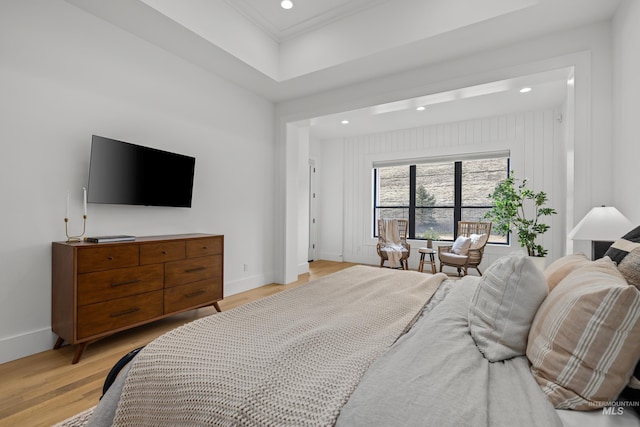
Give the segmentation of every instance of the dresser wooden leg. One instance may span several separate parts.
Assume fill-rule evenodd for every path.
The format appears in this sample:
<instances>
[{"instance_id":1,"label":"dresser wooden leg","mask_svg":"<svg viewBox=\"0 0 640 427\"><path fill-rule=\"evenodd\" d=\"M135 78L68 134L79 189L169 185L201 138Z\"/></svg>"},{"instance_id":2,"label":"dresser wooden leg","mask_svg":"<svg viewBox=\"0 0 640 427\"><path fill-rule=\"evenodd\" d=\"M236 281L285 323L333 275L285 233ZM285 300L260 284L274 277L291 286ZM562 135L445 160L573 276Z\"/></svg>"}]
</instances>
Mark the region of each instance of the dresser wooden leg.
<instances>
[{"instance_id":1,"label":"dresser wooden leg","mask_svg":"<svg viewBox=\"0 0 640 427\"><path fill-rule=\"evenodd\" d=\"M78 363L79 359L80 359L87 344L87 342L84 342L79 344L78 343L74 357L72 361L72 364L74 364Z\"/></svg>"},{"instance_id":2,"label":"dresser wooden leg","mask_svg":"<svg viewBox=\"0 0 640 427\"><path fill-rule=\"evenodd\" d=\"M53 348L54 349L59 349L62 345L64 343L64 339L60 337L59 337L56 342Z\"/></svg>"},{"instance_id":3,"label":"dresser wooden leg","mask_svg":"<svg viewBox=\"0 0 640 427\"><path fill-rule=\"evenodd\" d=\"M213 305L217 312L221 312L221 310L219 306L217 301L213 303Z\"/></svg>"}]
</instances>

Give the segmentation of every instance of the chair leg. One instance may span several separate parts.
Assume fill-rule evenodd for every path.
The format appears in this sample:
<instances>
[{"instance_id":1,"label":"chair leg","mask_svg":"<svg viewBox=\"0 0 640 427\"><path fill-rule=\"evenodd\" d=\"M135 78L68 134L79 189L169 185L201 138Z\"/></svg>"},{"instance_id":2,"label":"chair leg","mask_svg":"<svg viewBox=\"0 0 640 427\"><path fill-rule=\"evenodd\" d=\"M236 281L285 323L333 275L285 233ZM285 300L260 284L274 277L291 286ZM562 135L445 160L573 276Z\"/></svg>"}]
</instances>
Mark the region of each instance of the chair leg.
<instances>
[{"instance_id":1,"label":"chair leg","mask_svg":"<svg viewBox=\"0 0 640 427\"><path fill-rule=\"evenodd\" d=\"M383 267L384 261L385 260L381 258L380 265L380 267Z\"/></svg>"},{"instance_id":2,"label":"chair leg","mask_svg":"<svg viewBox=\"0 0 640 427\"><path fill-rule=\"evenodd\" d=\"M475 267L475 268L478 272L480 276L482 276L482 272L480 271L479 267Z\"/></svg>"}]
</instances>

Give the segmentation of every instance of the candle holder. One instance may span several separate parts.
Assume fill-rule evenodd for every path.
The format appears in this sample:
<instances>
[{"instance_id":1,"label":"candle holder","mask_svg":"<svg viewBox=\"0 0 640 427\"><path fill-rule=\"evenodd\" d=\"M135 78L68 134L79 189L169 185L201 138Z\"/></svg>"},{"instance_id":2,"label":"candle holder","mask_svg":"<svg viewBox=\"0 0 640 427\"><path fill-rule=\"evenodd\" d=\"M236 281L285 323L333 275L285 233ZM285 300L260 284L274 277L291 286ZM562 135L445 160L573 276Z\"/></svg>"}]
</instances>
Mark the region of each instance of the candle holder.
<instances>
[{"instance_id":1,"label":"candle holder","mask_svg":"<svg viewBox=\"0 0 640 427\"><path fill-rule=\"evenodd\" d=\"M81 242L84 235L86 231L86 228L87 214L83 215L83 229L82 234L75 236L70 236L69 233L68 226L69 220L66 216L64 219L65 225L65 231L67 238L67 242Z\"/></svg>"}]
</instances>

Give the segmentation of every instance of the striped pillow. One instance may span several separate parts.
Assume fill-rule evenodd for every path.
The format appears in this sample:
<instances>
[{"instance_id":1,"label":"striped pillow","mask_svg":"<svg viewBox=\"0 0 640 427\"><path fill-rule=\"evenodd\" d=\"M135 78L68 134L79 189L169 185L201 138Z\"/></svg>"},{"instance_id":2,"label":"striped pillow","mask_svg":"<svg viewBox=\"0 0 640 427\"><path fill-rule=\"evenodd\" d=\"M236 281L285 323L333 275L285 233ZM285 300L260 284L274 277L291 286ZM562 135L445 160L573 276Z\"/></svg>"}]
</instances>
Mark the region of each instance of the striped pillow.
<instances>
[{"instance_id":1,"label":"striped pillow","mask_svg":"<svg viewBox=\"0 0 640 427\"><path fill-rule=\"evenodd\" d=\"M592 262L582 253L575 254L568 255L558 259L546 268L543 273L547 283L549 291L553 290L561 280L574 270Z\"/></svg>"},{"instance_id":2,"label":"striped pillow","mask_svg":"<svg viewBox=\"0 0 640 427\"><path fill-rule=\"evenodd\" d=\"M600 408L616 398L628 382L640 354L640 291L626 282L609 258L603 258L573 271L552 290L540 307L531 326L526 353L532 365L531 370L536 380L553 405L559 409L592 410Z\"/></svg>"},{"instance_id":3,"label":"striped pillow","mask_svg":"<svg viewBox=\"0 0 640 427\"><path fill-rule=\"evenodd\" d=\"M640 227L637 227L612 244L605 254L605 256L609 256L618 266L618 269L628 282L630 284L640 288Z\"/></svg>"}]
</instances>

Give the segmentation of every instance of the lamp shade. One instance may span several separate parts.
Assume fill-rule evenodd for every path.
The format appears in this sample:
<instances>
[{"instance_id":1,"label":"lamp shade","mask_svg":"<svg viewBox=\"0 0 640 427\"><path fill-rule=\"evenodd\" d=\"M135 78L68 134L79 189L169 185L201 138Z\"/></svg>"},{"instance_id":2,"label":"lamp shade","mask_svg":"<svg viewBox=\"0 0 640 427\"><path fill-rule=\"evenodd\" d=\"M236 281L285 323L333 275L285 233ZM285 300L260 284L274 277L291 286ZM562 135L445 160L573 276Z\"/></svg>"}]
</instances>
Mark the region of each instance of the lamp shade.
<instances>
[{"instance_id":1,"label":"lamp shade","mask_svg":"<svg viewBox=\"0 0 640 427\"><path fill-rule=\"evenodd\" d=\"M568 237L573 240L608 241L615 241L624 235L632 228L633 224L619 211L614 207L601 206L592 208L589 212L570 232Z\"/></svg>"}]
</instances>

